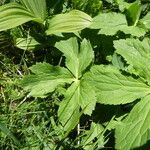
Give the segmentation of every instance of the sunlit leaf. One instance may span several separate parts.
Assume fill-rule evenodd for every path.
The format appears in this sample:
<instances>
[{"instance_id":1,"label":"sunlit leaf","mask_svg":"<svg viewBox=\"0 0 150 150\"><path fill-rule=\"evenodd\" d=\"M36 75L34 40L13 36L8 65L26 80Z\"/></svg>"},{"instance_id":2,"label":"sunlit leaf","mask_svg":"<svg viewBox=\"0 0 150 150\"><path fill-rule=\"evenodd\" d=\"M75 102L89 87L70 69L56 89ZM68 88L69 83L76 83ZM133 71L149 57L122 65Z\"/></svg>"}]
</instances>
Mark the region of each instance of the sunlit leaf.
<instances>
[{"instance_id":1,"label":"sunlit leaf","mask_svg":"<svg viewBox=\"0 0 150 150\"><path fill-rule=\"evenodd\" d=\"M32 14L22 6L16 3L11 3L4 5L0 6L0 31L6 30L12 28L16 27L17 26L27 22L31 20L34 20L35 18L36 17Z\"/></svg>"},{"instance_id":2,"label":"sunlit leaf","mask_svg":"<svg viewBox=\"0 0 150 150\"><path fill-rule=\"evenodd\" d=\"M59 107L58 113L58 116L60 121L64 127L64 130L67 131L70 126L73 126L72 123L74 119L75 118L79 115L80 105L79 107L78 101L79 93L77 92L78 86L79 83L76 82L71 85L71 86L67 91L65 95L65 100L64 98Z\"/></svg>"},{"instance_id":3,"label":"sunlit leaf","mask_svg":"<svg viewBox=\"0 0 150 150\"><path fill-rule=\"evenodd\" d=\"M77 10L73 10L68 13L64 14L60 14L55 16L51 19L48 20L49 26L48 25L48 30L45 32L49 35L50 34L54 34L62 32L68 33L69 32L74 32L79 31L89 26L90 26L92 19L90 16L83 12Z\"/></svg>"},{"instance_id":4,"label":"sunlit leaf","mask_svg":"<svg viewBox=\"0 0 150 150\"><path fill-rule=\"evenodd\" d=\"M139 19L141 11L141 6L139 2L137 1L131 4L130 5L126 12L129 25L134 25L134 27L137 23Z\"/></svg>"},{"instance_id":5,"label":"sunlit leaf","mask_svg":"<svg viewBox=\"0 0 150 150\"><path fill-rule=\"evenodd\" d=\"M65 85L65 83L70 83L74 80L73 79L71 75L68 71L67 69L59 67L55 67L50 65L46 63L37 63L37 64L31 67L30 70L35 74L29 75L24 77L22 83L21 83L24 88L24 90L29 91L29 96L39 97L43 97L47 94L54 91L58 85Z\"/></svg>"},{"instance_id":6,"label":"sunlit leaf","mask_svg":"<svg viewBox=\"0 0 150 150\"><path fill-rule=\"evenodd\" d=\"M140 27L136 26L128 26L128 25L125 15L124 15L120 13L111 12L109 13L102 13L93 18L93 20L90 27L88 28L95 29L100 29L99 34L112 35L116 34L119 31L121 31L125 33L126 34L130 34L134 36L138 36L139 37L145 35L146 31L146 30Z\"/></svg>"},{"instance_id":7,"label":"sunlit leaf","mask_svg":"<svg viewBox=\"0 0 150 150\"><path fill-rule=\"evenodd\" d=\"M142 22L145 26L146 28L150 29L150 12L148 12L146 16L143 16L145 17L141 19L140 22Z\"/></svg>"},{"instance_id":8,"label":"sunlit leaf","mask_svg":"<svg viewBox=\"0 0 150 150\"><path fill-rule=\"evenodd\" d=\"M60 105L58 112L58 115L60 120L63 125L67 125L65 128L65 129L69 128L67 126L71 126L70 125L74 119L75 116L79 114L80 107L84 110L83 113L91 115L92 112L95 107L96 102L95 93L92 88L88 88L91 87L85 82L87 81L75 81L68 89L65 95L65 98Z\"/></svg>"},{"instance_id":9,"label":"sunlit leaf","mask_svg":"<svg viewBox=\"0 0 150 150\"><path fill-rule=\"evenodd\" d=\"M87 74L87 78L89 78L89 82L91 83L94 88L95 86L95 91L97 96L97 100L99 103L110 104L115 104L113 105L119 104L123 104L132 102L137 99L145 96L150 93L150 87L140 80L138 79L134 79L134 78L130 76L126 76L122 74L118 70L113 67L109 66L103 66L99 65L101 66L96 66L92 67L91 72L88 76Z\"/></svg>"},{"instance_id":10,"label":"sunlit leaf","mask_svg":"<svg viewBox=\"0 0 150 150\"><path fill-rule=\"evenodd\" d=\"M149 95L144 98L136 105L134 107L129 114L125 120L116 127L116 136L115 134L116 140L116 149L127 150L131 150L131 149L139 147L145 144L146 144L147 141L150 140L150 103L150 95Z\"/></svg>"},{"instance_id":11,"label":"sunlit leaf","mask_svg":"<svg viewBox=\"0 0 150 150\"><path fill-rule=\"evenodd\" d=\"M44 0L19 0L27 10L31 12L36 18L39 18L44 21L46 18L46 1Z\"/></svg>"},{"instance_id":12,"label":"sunlit leaf","mask_svg":"<svg viewBox=\"0 0 150 150\"><path fill-rule=\"evenodd\" d=\"M81 43L81 47L79 51L79 48L78 43L76 38L71 38L68 40L57 42L55 46L62 52L63 52L66 58L66 64L67 68L71 71L76 78L80 78L82 74L92 61L94 57L94 55L90 42L84 39Z\"/></svg>"},{"instance_id":13,"label":"sunlit leaf","mask_svg":"<svg viewBox=\"0 0 150 150\"><path fill-rule=\"evenodd\" d=\"M116 48L116 52L122 56L126 60L128 64L132 65L135 70L136 70L138 74L149 82L150 82L150 66L146 64L149 64L150 56L150 41L149 39L145 39L142 41L137 40L139 39L127 39L125 40L119 40L114 42L114 47Z\"/></svg>"}]
</instances>

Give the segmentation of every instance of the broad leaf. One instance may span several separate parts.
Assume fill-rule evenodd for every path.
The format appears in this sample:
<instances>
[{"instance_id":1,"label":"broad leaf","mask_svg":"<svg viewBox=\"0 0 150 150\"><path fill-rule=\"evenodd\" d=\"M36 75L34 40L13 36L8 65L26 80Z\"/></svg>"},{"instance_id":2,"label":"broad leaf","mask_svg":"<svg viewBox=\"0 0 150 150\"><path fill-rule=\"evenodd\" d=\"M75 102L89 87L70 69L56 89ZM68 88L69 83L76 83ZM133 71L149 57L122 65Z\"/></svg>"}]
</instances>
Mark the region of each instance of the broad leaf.
<instances>
[{"instance_id":1,"label":"broad leaf","mask_svg":"<svg viewBox=\"0 0 150 150\"><path fill-rule=\"evenodd\" d=\"M86 81L85 79L84 81L84 72L91 62L94 56L91 45L90 44L87 40L83 40L81 43L80 50L79 49L78 43L76 38L71 38L68 40L58 42L55 46L61 51L63 52L66 58L66 64L67 68L71 71L74 76L75 77L74 82L68 89L65 95L65 98L60 105L58 113L59 119L61 122L65 127L64 129L67 130L68 128L72 123L75 117L76 119L79 114L79 111L81 107L85 115L86 114L91 115L92 111L95 107L96 102L95 93L94 91Z\"/></svg>"},{"instance_id":2,"label":"broad leaf","mask_svg":"<svg viewBox=\"0 0 150 150\"><path fill-rule=\"evenodd\" d=\"M128 64L132 65L135 70L137 71L140 76L144 78L149 82L150 82L150 68L149 64L150 56L150 41L149 39L145 39L142 41L137 40L139 39L128 39L126 40L119 40L114 42L114 47L116 48L116 52L122 56L123 56L125 60L126 60Z\"/></svg>"},{"instance_id":3,"label":"broad leaf","mask_svg":"<svg viewBox=\"0 0 150 150\"><path fill-rule=\"evenodd\" d=\"M102 13L95 17L93 19L91 26L88 28L95 29L100 29L99 34L112 35L116 34L119 31L121 31L127 34L130 34L134 36L143 36L146 32L145 30L137 26L128 26L127 21L125 15L118 13L113 12L109 13Z\"/></svg>"},{"instance_id":4,"label":"broad leaf","mask_svg":"<svg viewBox=\"0 0 150 150\"><path fill-rule=\"evenodd\" d=\"M36 18L39 18L44 21L46 17L46 1L44 0L19 0L27 10L33 14Z\"/></svg>"},{"instance_id":5,"label":"broad leaf","mask_svg":"<svg viewBox=\"0 0 150 150\"><path fill-rule=\"evenodd\" d=\"M97 100L99 103L110 104L115 104L113 105L119 104L123 104L132 102L137 99L140 98L141 98L150 93L150 87L148 86L140 80L139 79L135 79L132 77L123 75L123 74L116 69L111 66L94 66L93 68L92 66L91 72L88 76L87 74L87 81L89 78L89 81L94 88L97 96Z\"/></svg>"},{"instance_id":6,"label":"broad leaf","mask_svg":"<svg viewBox=\"0 0 150 150\"><path fill-rule=\"evenodd\" d=\"M148 95L139 102L134 107L129 114L125 120L117 126L116 131L116 136L115 134L116 140L116 149L127 150L131 150L131 149L139 147L145 144L146 144L147 141L150 140L150 95Z\"/></svg>"},{"instance_id":7,"label":"broad leaf","mask_svg":"<svg viewBox=\"0 0 150 150\"><path fill-rule=\"evenodd\" d=\"M55 16L51 19L48 21L49 25L48 30L45 32L49 35L50 34L54 34L62 32L68 33L69 32L74 32L79 31L89 26L90 26L92 19L90 16L83 12L76 10L74 10L70 12L65 14L60 14Z\"/></svg>"},{"instance_id":8,"label":"broad leaf","mask_svg":"<svg viewBox=\"0 0 150 150\"><path fill-rule=\"evenodd\" d=\"M63 52L66 58L66 65L67 67L77 79L81 77L84 70L88 67L92 60L93 60L94 56L92 48L90 44L87 40L83 40L81 43L81 47L79 52L79 48L78 43L76 38L70 38L69 40L61 41L57 43L56 43L55 47L59 49L62 53Z\"/></svg>"},{"instance_id":9,"label":"broad leaf","mask_svg":"<svg viewBox=\"0 0 150 150\"><path fill-rule=\"evenodd\" d=\"M66 83L71 83L73 80L72 76L67 69L59 67L55 67L50 65L46 63L37 63L37 64L31 67L30 69L34 74L26 76L24 78L22 82L22 86L23 86L25 90L30 92L29 95L30 96L39 97L43 97L47 94L54 91L58 85L64 85Z\"/></svg>"},{"instance_id":10,"label":"broad leaf","mask_svg":"<svg viewBox=\"0 0 150 150\"><path fill-rule=\"evenodd\" d=\"M30 12L27 10L22 6L16 3L11 3L4 5L0 6L0 31L3 31L17 26L27 22L31 20L32 20L36 19L34 15Z\"/></svg>"},{"instance_id":11,"label":"broad leaf","mask_svg":"<svg viewBox=\"0 0 150 150\"><path fill-rule=\"evenodd\" d=\"M108 34L112 35L116 33L118 30L119 29L122 27L126 26L127 24L125 16L121 14L117 13L102 13L98 15L99 16L94 17L91 25L90 28L95 29L101 29L100 32L100 33L105 34L105 33ZM108 30L110 31L107 31ZM109 33L106 33L107 32Z\"/></svg>"},{"instance_id":12,"label":"broad leaf","mask_svg":"<svg viewBox=\"0 0 150 150\"><path fill-rule=\"evenodd\" d=\"M94 17L91 25L90 28L94 29L98 29L102 28L103 30L103 28L114 27L115 29L116 25L118 27L126 25L127 21L126 23L126 19L124 15L119 13L112 12L110 13L101 13L95 17Z\"/></svg>"},{"instance_id":13,"label":"broad leaf","mask_svg":"<svg viewBox=\"0 0 150 150\"><path fill-rule=\"evenodd\" d=\"M122 28L118 29L126 34L130 34L134 36L141 37L139 36L144 36L146 34L147 30L142 28L143 27L133 26L123 26L125 27L120 27Z\"/></svg>"}]
</instances>

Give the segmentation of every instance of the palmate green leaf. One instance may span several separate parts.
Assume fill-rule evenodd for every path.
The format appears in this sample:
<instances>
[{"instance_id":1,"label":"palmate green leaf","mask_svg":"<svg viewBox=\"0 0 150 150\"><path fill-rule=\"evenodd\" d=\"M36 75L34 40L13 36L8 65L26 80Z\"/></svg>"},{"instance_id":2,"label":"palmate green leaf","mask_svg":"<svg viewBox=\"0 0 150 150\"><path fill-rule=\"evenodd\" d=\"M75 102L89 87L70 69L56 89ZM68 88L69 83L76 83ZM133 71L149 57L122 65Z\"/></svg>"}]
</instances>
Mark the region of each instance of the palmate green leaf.
<instances>
[{"instance_id":1,"label":"palmate green leaf","mask_svg":"<svg viewBox=\"0 0 150 150\"><path fill-rule=\"evenodd\" d=\"M116 141L116 149L127 150L131 150L131 149L139 147L145 144L146 144L147 141L150 140L150 95L145 96L140 102L137 103L123 122L119 124L116 128L116 135L115 133Z\"/></svg>"},{"instance_id":2,"label":"palmate green leaf","mask_svg":"<svg viewBox=\"0 0 150 150\"><path fill-rule=\"evenodd\" d=\"M48 20L49 26L47 31L45 32L49 35L50 34L54 34L62 32L68 33L69 32L74 32L79 31L89 26L90 26L92 19L90 16L83 12L77 10L73 10L68 13L64 14L60 14L53 17L53 18Z\"/></svg>"},{"instance_id":3,"label":"palmate green leaf","mask_svg":"<svg viewBox=\"0 0 150 150\"><path fill-rule=\"evenodd\" d=\"M19 0L27 10L33 14L36 18L39 18L44 21L46 18L46 1L44 0Z\"/></svg>"},{"instance_id":4,"label":"palmate green leaf","mask_svg":"<svg viewBox=\"0 0 150 150\"><path fill-rule=\"evenodd\" d=\"M112 35L116 34L119 31L121 31L125 33L126 34L131 34L131 35L139 37L145 35L146 31L146 30L140 27L136 26L128 26L128 25L125 15L119 13L111 12L109 13L102 13L95 17L94 17L92 22L89 28L94 29L100 29L99 34Z\"/></svg>"},{"instance_id":5,"label":"palmate green leaf","mask_svg":"<svg viewBox=\"0 0 150 150\"><path fill-rule=\"evenodd\" d=\"M97 98L97 102L107 104L115 104L113 105L129 103L139 98L141 98L150 93L150 87L138 79L134 79L134 78L130 76L126 76L122 74L118 70L111 66L106 66L98 65L100 66L96 66L92 67L90 74L87 74L87 79L90 83L95 89L96 94Z\"/></svg>"},{"instance_id":6,"label":"palmate green leaf","mask_svg":"<svg viewBox=\"0 0 150 150\"><path fill-rule=\"evenodd\" d=\"M114 46L116 49L116 53L120 54L127 62L128 64L132 65L135 70L138 74L149 82L150 82L150 68L149 64L150 56L150 40L146 38L142 41L140 41L137 39L130 39L114 41Z\"/></svg>"},{"instance_id":7,"label":"palmate green leaf","mask_svg":"<svg viewBox=\"0 0 150 150\"><path fill-rule=\"evenodd\" d=\"M59 50L63 52L66 58L66 64L67 68L71 71L75 78L73 84L69 87L67 91L64 99L60 105L58 112L59 119L64 127L64 130L66 130L71 126L74 119L75 118L79 115L79 111L81 107L82 109L85 115L86 114L91 115L93 109L94 109L96 102L95 93L93 89L90 86L84 79L84 72L85 70L89 65L93 59L94 56L92 48L90 44L87 40L83 40L81 43L80 50L79 49L78 43L76 38L71 38L68 40L57 42L55 46L59 49Z\"/></svg>"},{"instance_id":8,"label":"palmate green leaf","mask_svg":"<svg viewBox=\"0 0 150 150\"><path fill-rule=\"evenodd\" d=\"M21 83L22 87L23 85L24 90L29 91L29 96L40 97L45 97L46 95L47 94L54 91L58 85L64 85L65 83L69 83L73 82L73 78L69 71L67 69L59 67L55 67L50 65L46 63L37 63L37 64L31 67L30 70L35 74L29 75L24 77L22 82Z\"/></svg>"},{"instance_id":9,"label":"palmate green leaf","mask_svg":"<svg viewBox=\"0 0 150 150\"><path fill-rule=\"evenodd\" d=\"M56 43L55 47L57 48L62 52L63 52L66 58L66 65L67 67L77 79L81 77L84 71L89 65L92 61L94 57L94 55L90 42L84 39L81 43L80 52L79 49L78 43L76 38L70 38L69 40L61 41Z\"/></svg>"},{"instance_id":10,"label":"palmate green leaf","mask_svg":"<svg viewBox=\"0 0 150 150\"><path fill-rule=\"evenodd\" d=\"M5 5L0 6L0 31L2 31L15 27L31 20L32 20L36 19L34 15L22 6L20 4L14 3L10 3Z\"/></svg>"},{"instance_id":11,"label":"palmate green leaf","mask_svg":"<svg viewBox=\"0 0 150 150\"><path fill-rule=\"evenodd\" d=\"M60 106L58 111L58 115L59 119L63 126L65 131L69 130L69 131L73 128L74 128L80 117L82 113L86 114L91 115L92 111L95 107L96 102L95 93L94 91L86 81L84 78L84 72L91 62L94 56L90 43L86 40L81 41L80 52L78 49L78 43L76 38L71 38L71 39L57 43L56 46L58 48L63 52L66 57L66 65L70 71L64 68L60 67L54 67L46 63L39 63L29 68L34 73L23 78L22 85L23 86L25 90L30 91L29 96L31 95L35 97L43 97L47 94L54 91L57 87L59 85L63 85L66 83L72 84L67 90L64 96L65 97ZM80 111L80 108L82 108L82 111ZM69 72L71 71L72 73Z\"/></svg>"}]
</instances>

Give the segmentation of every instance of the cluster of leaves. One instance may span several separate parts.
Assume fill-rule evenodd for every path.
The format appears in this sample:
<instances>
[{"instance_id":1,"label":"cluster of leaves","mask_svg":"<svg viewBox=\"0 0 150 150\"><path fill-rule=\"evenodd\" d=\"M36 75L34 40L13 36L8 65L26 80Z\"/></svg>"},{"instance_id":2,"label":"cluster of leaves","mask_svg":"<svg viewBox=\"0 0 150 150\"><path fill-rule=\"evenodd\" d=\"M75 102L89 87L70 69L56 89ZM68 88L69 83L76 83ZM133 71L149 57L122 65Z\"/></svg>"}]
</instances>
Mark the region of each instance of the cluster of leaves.
<instances>
[{"instance_id":1,"label":"cluster of leaves","mask_svg":"<svg viewBox=\"0 0 150 150\"><path fill-rule=\"evenodd\" d=\"M0 138L0 149L7 149L81 149L90 150L108 148L126 150L138 148L142 150L142 146L149 147L150 134L150 69L149 65L150 55L150 39L149 35L150 25L150 6L147 0L136 0L128 2L127 0L84 0L54 1L50 4L45 0L17 0L12 2L4 1L0 7L0 56L1 60L0 81L1 103Z\"/></svg>"}]
</instances>

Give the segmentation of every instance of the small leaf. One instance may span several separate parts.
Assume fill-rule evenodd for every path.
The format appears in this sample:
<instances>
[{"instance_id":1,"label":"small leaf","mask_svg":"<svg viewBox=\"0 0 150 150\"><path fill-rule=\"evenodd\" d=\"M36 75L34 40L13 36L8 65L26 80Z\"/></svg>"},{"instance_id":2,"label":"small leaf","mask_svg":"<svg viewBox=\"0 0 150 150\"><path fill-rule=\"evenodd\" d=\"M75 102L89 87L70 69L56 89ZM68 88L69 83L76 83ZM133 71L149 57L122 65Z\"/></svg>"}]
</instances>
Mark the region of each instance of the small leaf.
<instances>
[{"instance_id":1,"label":"small leaf","mask_svg":"<svg viewBox=\"0 0 150 150\"><path fill-rule=\"evenodd\" d=\"M67 69L59 67L55 67L50 65L46 63L37 63L37 64L31 67L30 70L34 73L33 75L29 75L24 77L22 82L21 83L24 89L25 90L30 92L29 95L29 96L40 97L45 97L46 95L47 94L54 91L58 85L63 85L66 83L71 83L73 80L72 76Z\"/></svg>"},{"instance_id":2,"label":"small leaf","mask_svg":"<svg viewBox=\"0 0 150 150\"><path fill-rule=\"evenodd\" d=\"M150 93L150 87L148 86L140 80L138 79L134 79L133 77L127 76L122 75L118 70L111 66L103 66L99 65L101 66L96 66L92 67L91 72L91 73L87 75L87 80L95 89L97 100L99 103L110 104L115 104L113 105L129 103L139 98L141 98ZM89 82L88 80L89 78Z\"/></svg>"},{"instance_id":3,"label":"small leaf","mask_svg":"<svg viewBox=\"0 0 150 150\"><path fill-rule=\"evenodd\" d=\"M94 146L93 141L96 137L98 140L101 140L101 149L104 145L104 139L102 133L104 130L103 126L101 124L97 124L93 122L92 122L90 130L89 130L85 132L86 136L84 137L82 142L83 144L83 148L86 150L91 150L91 147Z\"/></svg>"},{"instance_id":4,"label":"small leaf","mask_svg":"<svg viewBox=\"0 0 150 150\"><path fill-rule=\"evenodd\" d=\"M35 47L40 45L40 43L36 41L33 37L28 37L30 38L18 38L17 37L15 46L21 49L27 50L31 50L35 49Z\"/></svg>"},{"instance_id":5,"label":"small leaf","mask_svg":"<svg viewBox=\"0 0 150 150\"><path fill-rule=\"evenodd\" d=\"M123 0L117 0L114 2L116 2L118 6L119 4L119 9L122 13L123 12L127 9L128 9L128 8L130 5L130 3L128 3Z\"/></svg>"},{"instance_id":6,"label":"small leaf","mask_svg":"<svg viewBox=\"0 0 150 150\"><path fill-rule=\"evenodd\" d=\"M62 32L68 33L69 32L74 32L79 31L87 27L91 24L92 18L90 16L83 12L76 10L74 10L70 12L65 14L60 14L53 17L53 18L48 21L49 25L48 30L45 32L49 35L50 34L54 34Z\"/></svg>"},{"instance_id":7,"label":"small leaf","mask_svg":"<svg viewBox=\"0 0 150 150\"><path fill-rule=\"evenodd\" d=\"M125 65L123 61L121 56L118 56L115 52L112 57L112 62L113 66L114 66L119 69L124 70L125 69Z\"/></svg>"},{"instance_id":8,"label":"small leaf","mask_svg":"<svg viewBox=\"0 0 150 150\"><path fill-rule=\"evenodd\" d=\"M116 136L115 134L116 140L116 149L126 150L130 150L141 146L145 144L146 144L147 141L150 140L150 95L147 95L147 96L137 103L123 122L119 124L116 128Z\"/></svg>"}]
</instances>

